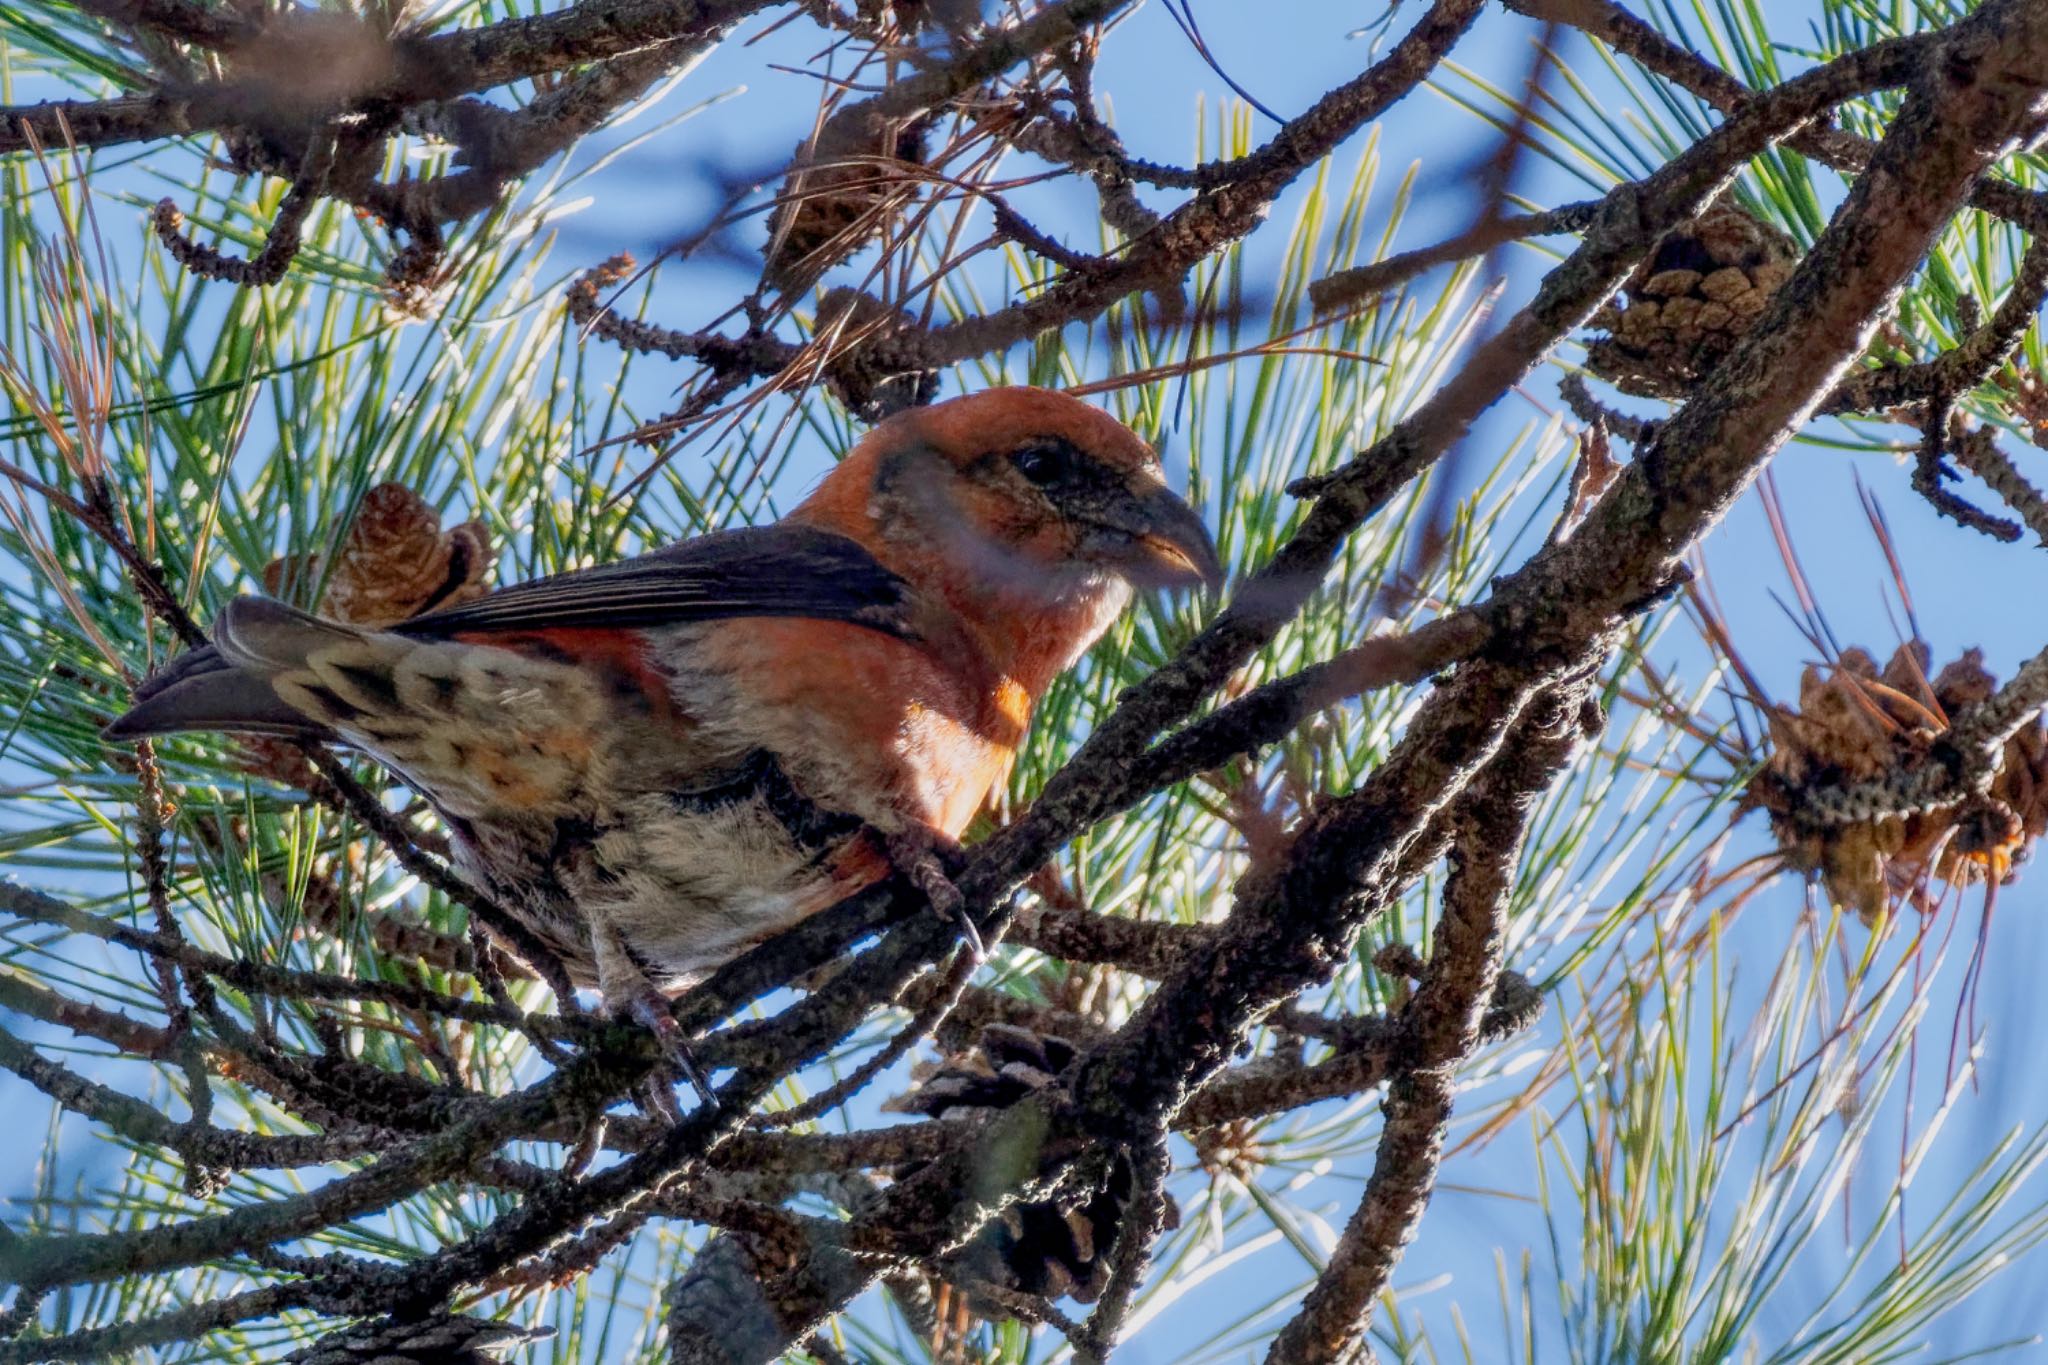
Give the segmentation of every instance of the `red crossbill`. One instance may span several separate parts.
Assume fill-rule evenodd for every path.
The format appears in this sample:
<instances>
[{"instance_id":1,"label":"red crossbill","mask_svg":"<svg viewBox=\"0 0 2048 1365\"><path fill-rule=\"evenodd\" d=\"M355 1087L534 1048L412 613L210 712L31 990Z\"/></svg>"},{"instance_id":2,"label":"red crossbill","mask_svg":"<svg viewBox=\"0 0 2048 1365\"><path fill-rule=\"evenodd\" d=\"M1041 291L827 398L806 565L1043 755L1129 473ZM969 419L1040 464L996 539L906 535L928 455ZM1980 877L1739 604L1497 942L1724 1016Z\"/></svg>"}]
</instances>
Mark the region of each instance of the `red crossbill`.
<instances>
[{"instance_id":1,"label":"red crossbill","mask_svg":"<svg viewBox=\"0 0 2048 1365\"><path fill-rule=\"evenodd\" d=\"M608 1009L639 1015L734 955L957 838L1010 767L1036 702L1125 609L1133 589L1216 583L1222 571L1202 519L1168 488L1153 450L1109 415L1068 396L1023 386L989 391L901 414L877 427L780 523L707 535L631 560L530 582L377 630L341 625L256 596L232 601L214 624L214 645L184 654L138 690L134 707L107 729L117 739L194 729L310 737L350 745L389 767L445 819L456 864L556 952L576 985L597 987Z\"/></svg>"}]
</instances>

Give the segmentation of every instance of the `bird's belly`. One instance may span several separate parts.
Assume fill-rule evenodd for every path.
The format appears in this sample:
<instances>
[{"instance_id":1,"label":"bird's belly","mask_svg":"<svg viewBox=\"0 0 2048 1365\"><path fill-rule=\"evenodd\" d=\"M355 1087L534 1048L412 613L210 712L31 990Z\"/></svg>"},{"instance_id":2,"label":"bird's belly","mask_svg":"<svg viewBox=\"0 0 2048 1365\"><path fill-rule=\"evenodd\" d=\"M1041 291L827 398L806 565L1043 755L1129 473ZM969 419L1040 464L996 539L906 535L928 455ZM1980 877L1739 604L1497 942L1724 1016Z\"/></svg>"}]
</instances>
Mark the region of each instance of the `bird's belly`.
<instances>
[{"instance_id":1,"label":"bird's belly","mask_svg":"<svg viewBox=\"0 0 2048 1365\"><path fill-rule=\"evenodd\" d=\"M720 783L688 790L627 793L593 819L558 822L552 830L472 825L468 832L469 860L558 956L577 986L599 985L594 935L611 931L655 988L675 993L756 944L883 877L887 862L856 817L827 812L803 800L766 754L754 754Z\"/></svg>"},{"instance_id":2,"label":"bird's belly","mask_svg":"<svg viewBox=\"0 0 2048 1365\"><path fill-rule=\"evenodd\" d=\"M586 892L589 903L615 926L658 989L679 990L740 953L882 877L887 867L855 819L821 814L810 826L761 795L719 804L669 796L651 796L634 802L619 822L595 843L595 860L600 871Z\"/></svg>"}]
</instances>

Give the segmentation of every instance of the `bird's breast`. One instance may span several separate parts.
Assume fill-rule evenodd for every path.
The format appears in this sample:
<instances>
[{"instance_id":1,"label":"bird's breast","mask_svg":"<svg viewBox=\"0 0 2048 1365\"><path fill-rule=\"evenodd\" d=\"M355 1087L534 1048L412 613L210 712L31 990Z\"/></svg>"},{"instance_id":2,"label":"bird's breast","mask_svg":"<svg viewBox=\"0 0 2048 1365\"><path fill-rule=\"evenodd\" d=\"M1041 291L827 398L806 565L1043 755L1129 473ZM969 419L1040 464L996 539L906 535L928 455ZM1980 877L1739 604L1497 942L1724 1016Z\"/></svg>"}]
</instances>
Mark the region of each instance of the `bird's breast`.
<instances>
[{"instance_id":1,"label":"bird's breast","mask_svg":"<svg viewBox=\"0 0 2048 1365\"><path fill-rule=\"evenodd\" d=\"M760 619L691 627L657 643L656 652L669 674L676 706L709 742L721 742L736 755L758 750L773 754L802 796L827 809L851 813L886 831L916 822L955 836L972 820L991 786L1005 774L1029 719L1030 696L993 672L959 639L906 640L846 623L793 619Z\"/></svg>"}]
</instances>

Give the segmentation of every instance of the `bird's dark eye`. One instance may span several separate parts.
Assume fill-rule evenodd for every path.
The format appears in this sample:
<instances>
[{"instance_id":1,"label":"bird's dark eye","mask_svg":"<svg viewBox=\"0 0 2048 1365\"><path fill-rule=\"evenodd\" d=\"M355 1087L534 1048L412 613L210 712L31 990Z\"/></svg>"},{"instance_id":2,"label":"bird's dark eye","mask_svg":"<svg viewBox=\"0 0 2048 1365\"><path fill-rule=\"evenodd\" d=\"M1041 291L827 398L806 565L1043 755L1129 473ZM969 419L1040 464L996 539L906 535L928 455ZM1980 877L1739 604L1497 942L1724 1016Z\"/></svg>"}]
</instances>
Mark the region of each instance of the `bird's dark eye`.
<instances>
[{"instance_id":1,"label":"bird's dark eye","mask_svg":"<svg viewBox=\"0 0 2048 1365\"><path fill-rule=\"evenodd\" d=\"M1078 468L1079 454L1068 442L1053 440L1031 443L1013 452L1010 457L1013 466L1028 480L1038 487L1047 488L1070 480Z\"/></svg>"}]
</instances>

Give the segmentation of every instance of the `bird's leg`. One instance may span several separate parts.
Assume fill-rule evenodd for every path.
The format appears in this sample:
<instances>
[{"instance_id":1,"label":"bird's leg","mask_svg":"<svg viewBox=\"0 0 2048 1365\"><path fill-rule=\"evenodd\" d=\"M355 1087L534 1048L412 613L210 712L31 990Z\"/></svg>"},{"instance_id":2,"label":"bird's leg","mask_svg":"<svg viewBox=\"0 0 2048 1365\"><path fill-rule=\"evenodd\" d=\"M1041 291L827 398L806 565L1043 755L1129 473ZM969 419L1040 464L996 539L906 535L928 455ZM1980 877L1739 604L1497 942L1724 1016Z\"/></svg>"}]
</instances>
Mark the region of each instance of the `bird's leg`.
<instances>
[{"instance_id":1,"label":"bird's leg","mask_svg":"<svg viewBox=\"0 0 2048 1365\"><path fill-rule=\"evenodd\" d=\"M633 996L628 1005L629 1016L654 1033L665 1058L695 1090L701 1102L715 1108L719 1102L703 1069L697 1061L670 1010L668 998L644 982L644 992ZM666 1106L669 1117L675 1117L671 1098Z\"/></svg>"},{"instance_id":2,"label":"bird's leg","mask_svg":"<svg viewBox=\"0 0 2048 1365\"><path fill-rule=\"evenodd\" d=\"M961 845L951 837L924 824L912 824L883 836L885 853L892 867L929 899L935 911L957 924L970 952L977 961L985 957L985 948L979 930L966 910L963 895L953 881L948 865L958 866L965 856Z\"/></svg>"},{"instance_id":3,"label":"bird's leg","mask_svg":"<svg viewBox=\"0 0 2048 1365\"><path fill-rule=\"evenodd\" d=\"M614 1018L629 1018L652 1031L666 1060L694 1088L703 1103L716 1107L718 1101L671 1011L668 997L657 989L628 950L615 925L599 906L588 907L599 989L605 1014ZM654 1107L666 1118L677 1118L673 1100L658 1078L652 1086Z\"/></svg>"}]
</instances>

